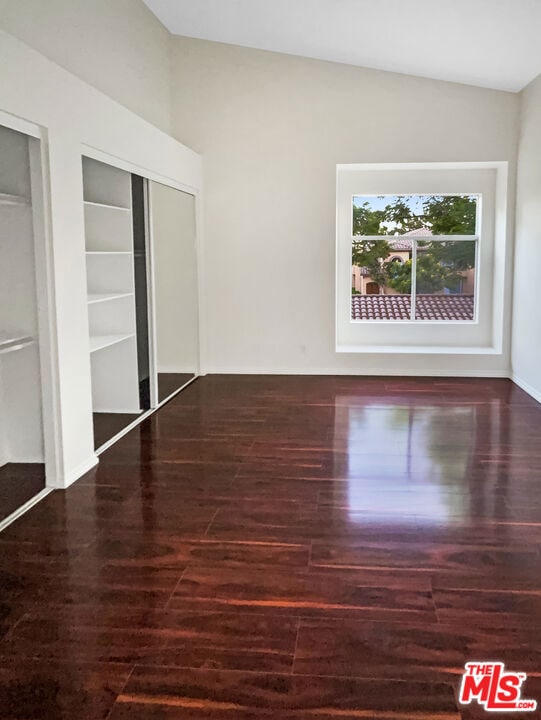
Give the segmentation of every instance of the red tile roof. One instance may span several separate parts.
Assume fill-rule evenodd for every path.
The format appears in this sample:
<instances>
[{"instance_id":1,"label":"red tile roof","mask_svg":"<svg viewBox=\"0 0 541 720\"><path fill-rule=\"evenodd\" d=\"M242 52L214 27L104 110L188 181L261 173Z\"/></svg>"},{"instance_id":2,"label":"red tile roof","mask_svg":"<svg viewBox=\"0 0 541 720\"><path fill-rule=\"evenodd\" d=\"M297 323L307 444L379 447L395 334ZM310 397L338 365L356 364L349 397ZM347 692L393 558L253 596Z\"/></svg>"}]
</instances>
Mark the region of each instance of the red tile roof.
<instances>
[{"instance_id":1,"label":"red tile roof","mask_svg":"<svg viewBox=\"0 0 541 720\"><path fill-rule=\"evenodd\" d=\"M411 299L410 295L352 295L352 320L410 320ZM418 294L416 298L416 319L425 320L474 320L474 295L438 295Z\"/></svg>"},{"instance_id":2,"label":"red tile roof","mask_svg":"<svg viewBox=\"0 0 541 720\"><path fill-rule=\"evenodd\" d=\"M429 237L433 236L431 229L427 227L423 227L408 231L408 232L404 233L403 238L404 236L425 237Z\"/></svg>"},{"instance_id":3,"label":"red tile roof","mask_svg":"<svg viewBox=\"0 0 541 720\"><path fill-rule=\"evenodd\" d=\"M395 237L397 238L389 241L389 245L393 251L412 251L412 240L406 237L402 236Z\"/></svg>"}]
</instances>

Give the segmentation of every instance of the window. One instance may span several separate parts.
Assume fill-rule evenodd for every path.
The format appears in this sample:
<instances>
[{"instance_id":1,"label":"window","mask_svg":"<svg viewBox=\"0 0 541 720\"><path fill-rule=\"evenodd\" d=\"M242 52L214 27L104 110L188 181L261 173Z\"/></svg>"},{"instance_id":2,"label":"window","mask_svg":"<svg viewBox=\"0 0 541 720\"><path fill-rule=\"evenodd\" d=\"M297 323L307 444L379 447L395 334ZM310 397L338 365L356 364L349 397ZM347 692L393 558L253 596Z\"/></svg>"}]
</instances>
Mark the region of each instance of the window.
<instances>
[{"instance_id":1,"label":"window","mask_svg":"<svg viewBox=\"0 0 541 720\"><path fill-rule=\"evenodd\" d=\"M337 165L336 350L340 352L393 353L502 354L504 329L510 301L510 286L506 279L509 268L509 252L507 248L507 164L503 162L364 164Z\"/></svg>"},{"instance_id":2,"label":"window","mask_svg":"<svg viewBox=\"0 0 541 720\"><path fill-rule=\"evenodd\" d=\"M478 236L477 227L481 201L481 195L353 195L352 200L352 228L351 261L354 275L357 269L366 279L363 289L352 292L351 319L355 321L421 320L443 322L471 321L475 319L475 278Z\"/></svg>"}]
</instances>

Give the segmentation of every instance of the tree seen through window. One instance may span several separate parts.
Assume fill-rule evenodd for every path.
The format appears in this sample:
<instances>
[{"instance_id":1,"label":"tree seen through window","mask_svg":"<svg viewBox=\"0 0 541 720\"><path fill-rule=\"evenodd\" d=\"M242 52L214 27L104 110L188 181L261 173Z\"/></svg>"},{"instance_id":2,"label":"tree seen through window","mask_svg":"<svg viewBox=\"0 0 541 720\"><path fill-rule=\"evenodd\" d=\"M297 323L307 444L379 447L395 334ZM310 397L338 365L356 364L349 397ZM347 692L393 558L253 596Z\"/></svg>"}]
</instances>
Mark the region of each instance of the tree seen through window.
<instances>
[{"instance_id":1,"label":"tree seen through window","mask_svg":"<svg viewBox=\"0 0 541 720\"><path fill-rule=\"evenodd\" d=\"M356 297L352 304L352 319L397 319L474 320L474 291L477 242L477 213L480 197L476 195L404 195L400 196L354 196L352 218L352 295ZM365 295L374 295L374 285L378 288L377 295L389 297L363 299Z\"/></svg>"}]
</instances>

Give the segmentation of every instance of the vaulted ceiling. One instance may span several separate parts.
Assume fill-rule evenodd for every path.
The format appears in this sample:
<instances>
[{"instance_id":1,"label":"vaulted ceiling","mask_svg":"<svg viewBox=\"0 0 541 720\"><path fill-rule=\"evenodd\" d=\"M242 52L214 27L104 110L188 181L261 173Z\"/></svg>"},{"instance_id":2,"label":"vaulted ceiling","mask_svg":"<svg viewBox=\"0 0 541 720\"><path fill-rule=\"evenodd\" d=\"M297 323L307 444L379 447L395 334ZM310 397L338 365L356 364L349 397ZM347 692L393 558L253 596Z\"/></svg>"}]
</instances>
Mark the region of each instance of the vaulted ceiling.
<instances>
[{"instance_id":1,"label":"vaulted ceiling","mask_svg":"<svg viewBox=\"0 0 541 720\"><path fill-rule=\"evenodd\" d=\"M541 72L541 0L144 0L146 4L173 34L361 66L518 92Z\"/></svg>"}]
</instances>

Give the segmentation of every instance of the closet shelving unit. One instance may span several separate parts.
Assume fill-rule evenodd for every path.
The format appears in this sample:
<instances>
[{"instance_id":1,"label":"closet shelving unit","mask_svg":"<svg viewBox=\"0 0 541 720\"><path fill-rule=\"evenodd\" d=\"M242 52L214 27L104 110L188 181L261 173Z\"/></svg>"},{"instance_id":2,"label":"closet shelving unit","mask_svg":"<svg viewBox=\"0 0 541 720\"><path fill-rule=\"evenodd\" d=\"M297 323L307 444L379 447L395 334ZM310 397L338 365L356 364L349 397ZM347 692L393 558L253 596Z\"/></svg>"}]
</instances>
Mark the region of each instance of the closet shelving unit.
<instances>
[{"instance_id":1,"label":"closet shelving unit","mask_svg":"<svg viewBox=\"0 0 541 720\"><path fill-rule=\"evenodd\" d=\"M39 347L39 323L37 299L38 276L37 272L33 209L32 204L32 179L29 136L6 127L0 126L0 351L0 470L9 471L12 465L32 463L41 464L45 463L42 388Z\"/></svg>"},{"instance_id":2,"label":"closet shelving unit","mask_svg":"<svg viewBox=\"0 0 541 720\"><path fill-rule=\"evenodd\" d=\"M136 413L140 411L138 384L135 302L133 231L131 185L131 175L127 172L87 157L83 161L83 175L88 305L93 404L95 413Z\"/></svg>"}]
</instances>

